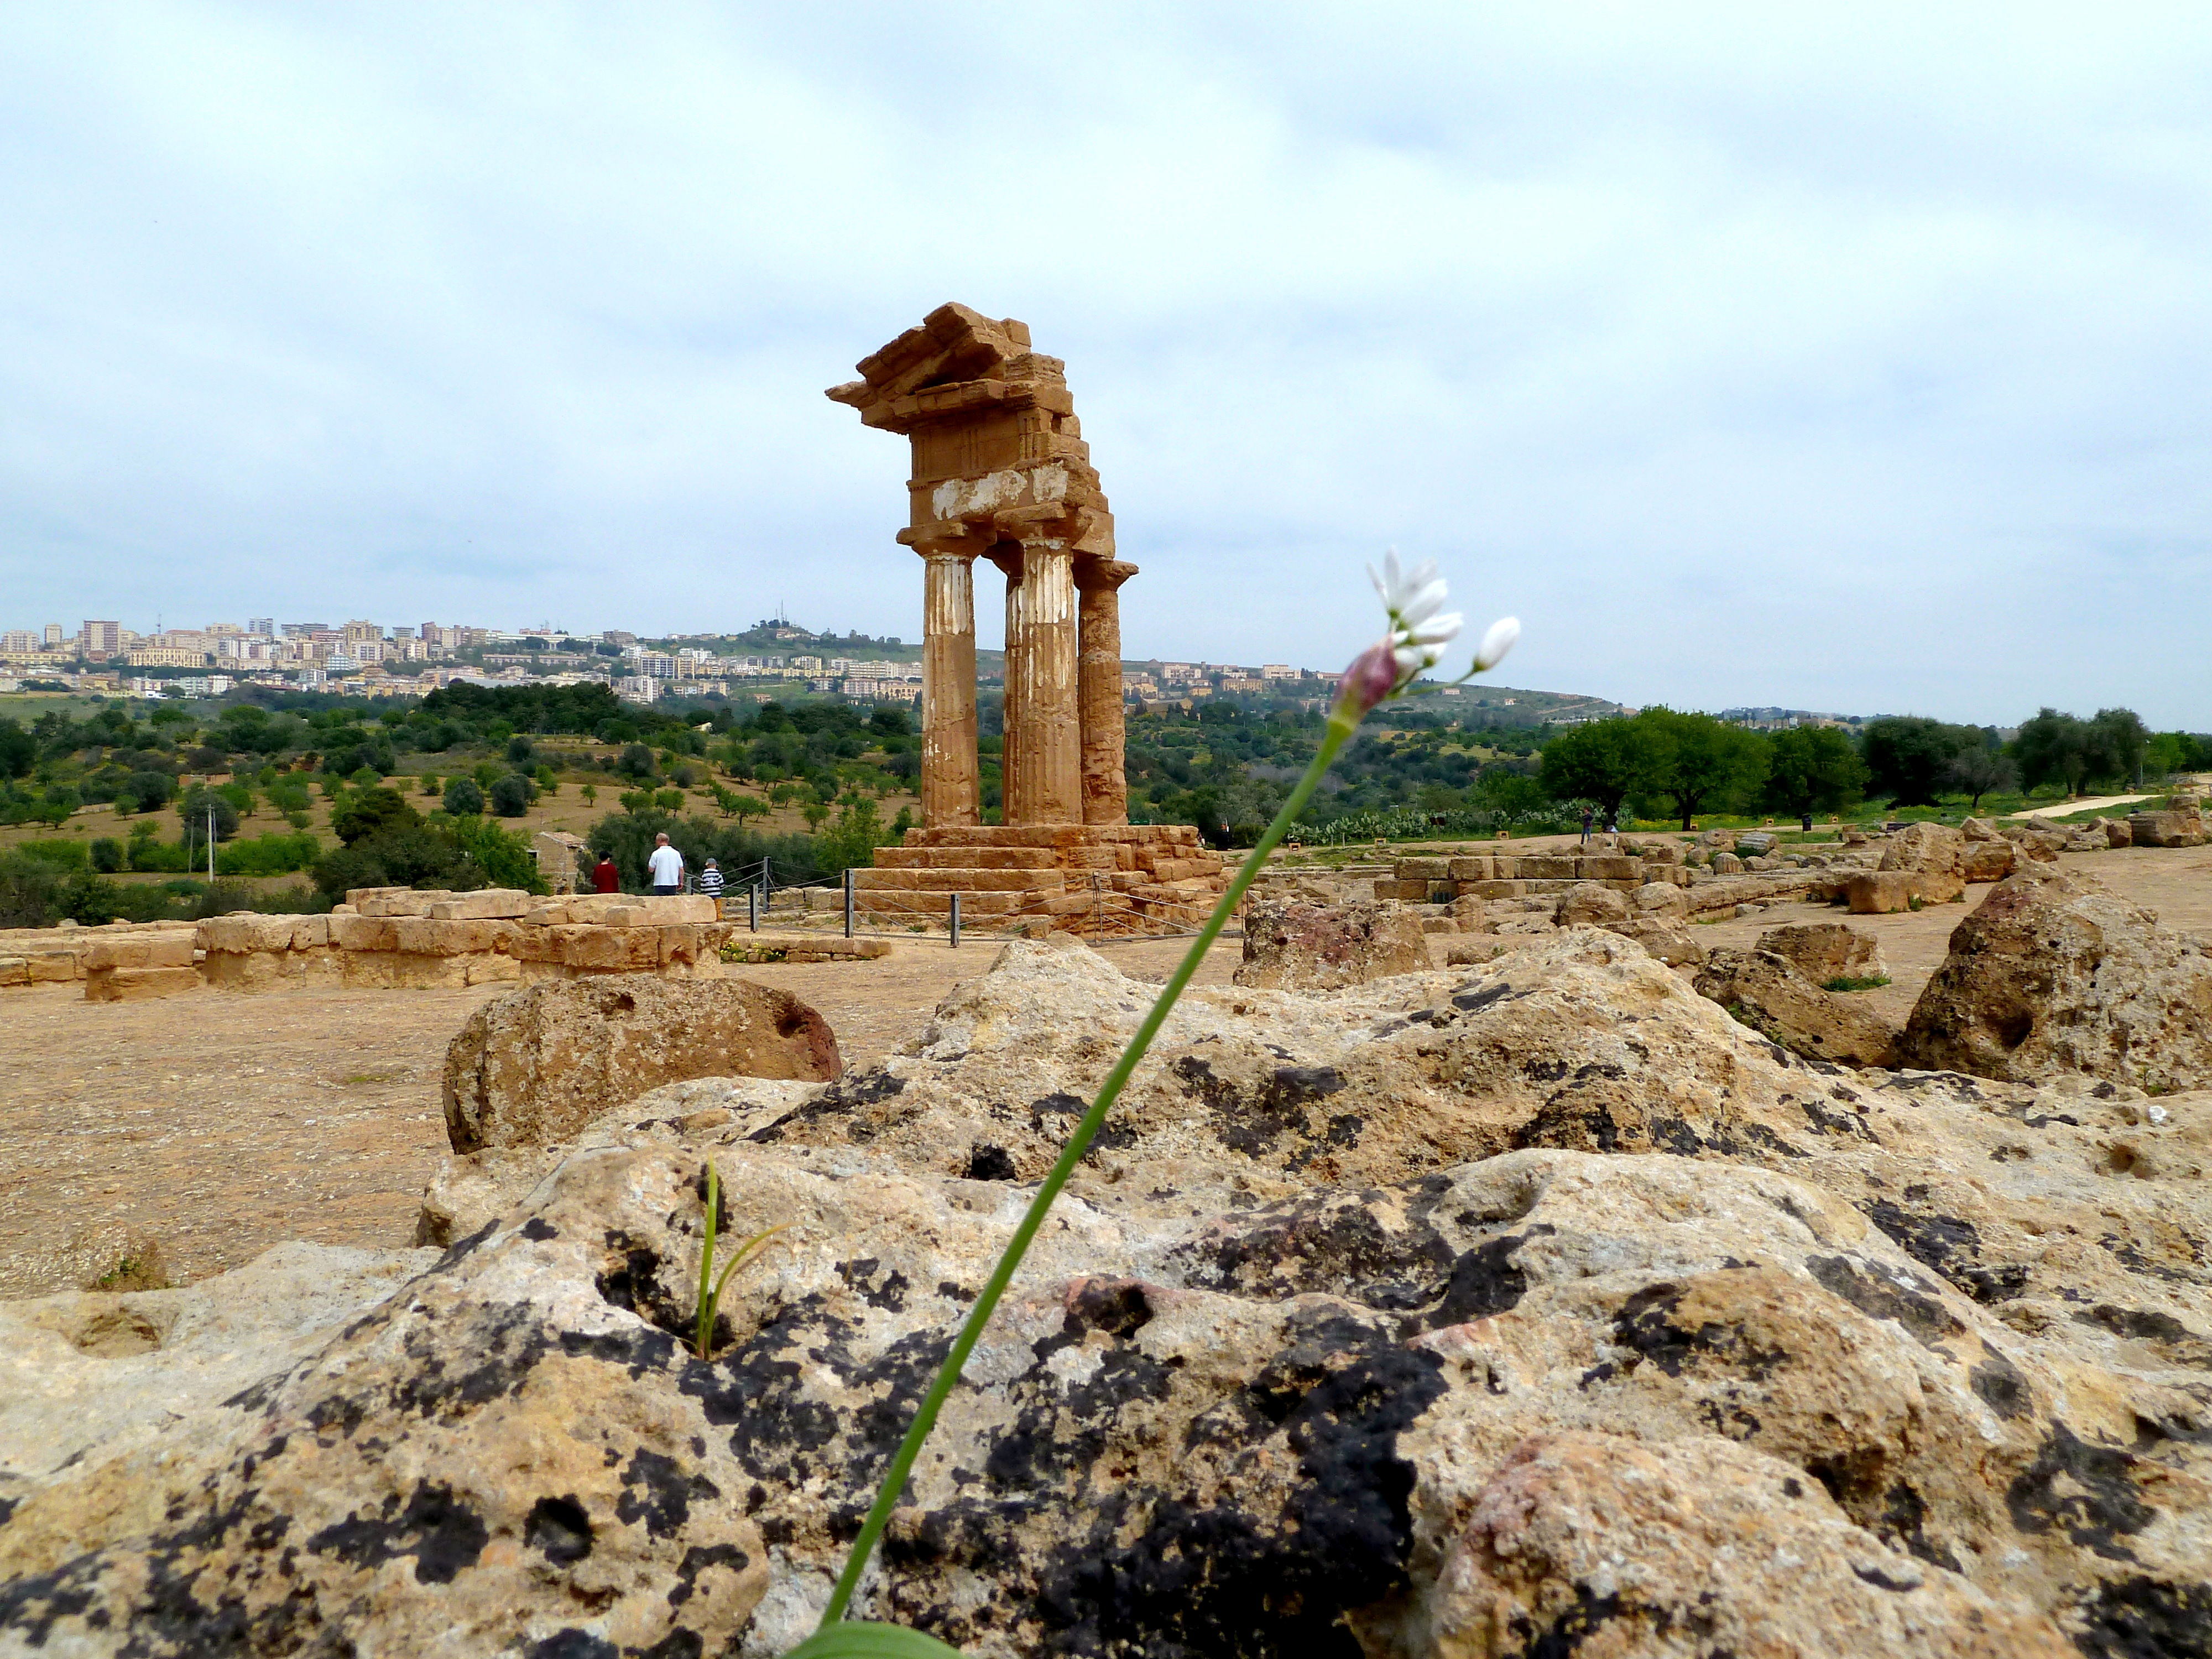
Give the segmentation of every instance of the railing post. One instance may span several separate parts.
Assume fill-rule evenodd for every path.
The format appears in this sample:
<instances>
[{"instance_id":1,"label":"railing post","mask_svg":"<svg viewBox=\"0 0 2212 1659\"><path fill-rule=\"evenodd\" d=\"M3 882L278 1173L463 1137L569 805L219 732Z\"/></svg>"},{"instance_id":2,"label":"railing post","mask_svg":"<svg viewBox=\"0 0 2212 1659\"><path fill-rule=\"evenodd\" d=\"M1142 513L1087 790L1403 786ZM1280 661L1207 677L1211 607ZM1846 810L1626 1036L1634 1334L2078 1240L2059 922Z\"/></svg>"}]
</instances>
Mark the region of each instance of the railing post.
<instances>
[{"instance_id":1,"label":"railing post","mask_svg":"<svg viewBox=\"0 0 2212 1659\"><path fill-rule=\"evenodd\" d=\"M748 885L748 915L749 931L757 933L759 930L759 907L760 890L757 884Z\"/></svg>"},{"instance_id":2,"label":"railing post","mask_svg":"<svg viewBox=\"0 0 2212 1659\"><path fill-rule=\"evenodd\" d=\"M848 866L843 872L843 937L849 940L854 935L854 869Z\"/></svg>"},{"instance_id":3,"label":"railing post","mask_svg":"<svg viewBox=\"0 0 2212 1659\"><path fill-rule=\"evenodd\" d=\"M960 895L956 891L950 895L950 911L949 931L951 949L959 949L961 921L960 909Z\"/></svg>"}]
</instances>

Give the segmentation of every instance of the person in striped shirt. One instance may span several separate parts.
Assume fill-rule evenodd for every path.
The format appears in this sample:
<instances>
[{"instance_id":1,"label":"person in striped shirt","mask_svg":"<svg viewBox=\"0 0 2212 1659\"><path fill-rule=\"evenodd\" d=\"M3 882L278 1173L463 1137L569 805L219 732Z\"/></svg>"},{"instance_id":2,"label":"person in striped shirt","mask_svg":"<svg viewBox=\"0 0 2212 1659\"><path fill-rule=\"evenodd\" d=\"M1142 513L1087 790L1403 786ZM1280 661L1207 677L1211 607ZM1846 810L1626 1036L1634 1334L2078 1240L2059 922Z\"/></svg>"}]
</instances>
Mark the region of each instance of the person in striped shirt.
<instances>
[{"instance_id":1,"label":"person in striped shirt","mask_svg":"<svg viewBox=\"0 0 2212 1659\"><path fill-rule=\"evenodd\" d=\"M699 891L713 898L716 902L718 919L720 914L721 902L725 886L725 879L716 860L711 857L705 860L703 869L696 879Z\"/></svg>"}]
</instances>

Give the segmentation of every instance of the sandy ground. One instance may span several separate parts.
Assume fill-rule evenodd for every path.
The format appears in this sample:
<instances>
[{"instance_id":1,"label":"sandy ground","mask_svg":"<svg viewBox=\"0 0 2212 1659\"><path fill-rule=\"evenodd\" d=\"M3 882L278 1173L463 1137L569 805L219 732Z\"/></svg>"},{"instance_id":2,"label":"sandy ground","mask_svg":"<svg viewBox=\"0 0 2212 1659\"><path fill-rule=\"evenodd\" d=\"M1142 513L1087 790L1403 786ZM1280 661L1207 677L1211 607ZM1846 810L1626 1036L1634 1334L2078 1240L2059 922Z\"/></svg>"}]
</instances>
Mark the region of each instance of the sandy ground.
<instances>
[{"instance_id":1,"label":"sandy ground","mask_svg":"<svg viewBox=\"0 0 2212 1659\"><path fill-rule=\"evenodd\" d=\"M288 1238L377 1247L410 1243L419 1194L446 1148L439 1095L445 1048L471 1011L495 992L307 993L252 998L210 992L154 1003L87 1004L76 986L0 992L0 1297L72 1289L112 1267L137 1239L157 1239L177 1283L235 1267ZM747 975L789 989L822 1011L837 1032L848 1065L866 1064L908 1039L951 986L988 968L1000 945L971 935L963 948L901 944L878 963L765 965ZM2129 849L2065 857L2181 929L2212 933L2212 849ZM1946 905L1900 915L1850 919L1881 939L1893 984L1861 995L1900 1024L1970 905ZM1839 910L1795 904L1698 930L1709 944L1742 945L1788 921L1839 919ZM1133 975L1163 980L1184 947L1181 940L1107 945L1108 957ZM1241 946L1225 939L1201 969L1201 981L1226 981Z\"/></svg>"},{"instance_id":2,"label":"sandy ground","mask_svg":"<svg viewBox=\"0 0 2212 1659\"><path fill-rule=\"evenodd\" d=\"M439 1097L446 1048L471 1012L499 988L456 992L345 993L336 989L252 998L210 991L151 1003L88 1004L77 986L42 986L0 993L0 1298L76 1288L108 1270L143 1239L159 1242L170 1278L179 1284L239 1266L286 1239L376 1247L410 1244L419 1194L447 1147ZM916 1032L948 988L986 969L1001 945L971 935L960 948L899 945L877 963L763 965L744 971L812 1002L832 1023L848 1066L876 1059ZM1108 945L1109 957L1131 974L1162 980L1181 955L1182 941ZM1224 941L1201 969L1201 981L1227 980L1241 947Z\"/></svg>"}]
</instances>

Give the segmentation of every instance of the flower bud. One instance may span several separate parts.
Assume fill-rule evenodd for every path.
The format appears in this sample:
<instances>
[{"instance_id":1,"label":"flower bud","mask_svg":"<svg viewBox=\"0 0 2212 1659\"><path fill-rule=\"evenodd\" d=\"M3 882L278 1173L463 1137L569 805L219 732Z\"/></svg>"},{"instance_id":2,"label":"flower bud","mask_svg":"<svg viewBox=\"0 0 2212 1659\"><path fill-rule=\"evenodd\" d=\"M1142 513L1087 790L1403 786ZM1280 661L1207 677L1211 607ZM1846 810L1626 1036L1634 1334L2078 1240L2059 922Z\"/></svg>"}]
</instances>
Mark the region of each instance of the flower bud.
<instances>
[{"instance_id":1,"label":"flower bud","mask_svg":"<svg viewBox=\"0 0 2212 1659\"><path fill-rule=\"evenodd\" d=\"M1475 672L1485 672L1495 666L1513 647L1521 633L1521 624L1517 617L1504 617L1492 623L1483 637L1474 660Z\"/></svg>"},{"instance_id":2,"label":"flower bud","mask_svg":"<svg viewBox=\"0 0 2212 1659\"><path fill-rule=\"evenodd\" d=\"M1356 722L1391 696L1399 682L1399 665L1392 641L1387 638L1368 647L1348 666L1340 682L1335 712Z\"/></svg>"}]
</instances>

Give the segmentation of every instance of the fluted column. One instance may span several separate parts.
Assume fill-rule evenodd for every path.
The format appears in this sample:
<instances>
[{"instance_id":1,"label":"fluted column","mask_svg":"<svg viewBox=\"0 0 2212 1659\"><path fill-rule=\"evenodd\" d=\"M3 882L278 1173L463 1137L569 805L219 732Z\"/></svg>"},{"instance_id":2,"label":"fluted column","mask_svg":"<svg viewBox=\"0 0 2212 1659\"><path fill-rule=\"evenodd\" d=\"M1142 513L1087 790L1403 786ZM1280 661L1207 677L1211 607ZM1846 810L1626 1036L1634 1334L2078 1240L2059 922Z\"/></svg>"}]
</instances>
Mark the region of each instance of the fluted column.
<instances>
[{"instance_id":1,"label":"fluted column","mask_svg":"<svg viewBox=\"0 0 2212 1659\"><path fill-rule=\"evenodd\" d=\"M921 548L925 562L922 744L921 784L922 823L927 828L979 823L980 780L976 744L976 674L972 569L975 553Z\"/></svg>"},{"instance_id":2,"label":"fluted column","mask_svg":"<svg viewBox=\"0 0 2212 1659\"><path fill-rule=\"evenodd\" d=\"M1077 561L1073 576L1080 595L1078 688L1080 728L1080 771L1082 822L1091 824L1119 825L1127 823L1127 795L1124 762L1125 733L1118 589L1137 569L1136 565L1104 559L1088 558Z\"/></svg>"},{"instance_id":3,"label":"fluted column","mask_svg":"<svg viewBox=\"0 0 2212 1659\"><path fill-rule=\"evenodd\" d=\"M1078 689L1078 606L1073 574L1073 555L1063 543L1033 542L1024 544L1020 581L1022 689L1017 743L1019 795L1015 822L1028 823L1079 823L1083 821L1080 730Z\"/></svg>"},{"instance_id":4,"label":"fluted column","mask_svg":"<svg viewBox=\"0 0 2212 1659\"><path fill-rule=\"evenodd\" d=\"M1024 704L1024 686L1027 661L1023 647L1025 633L1021 583L1023 562L1019 544L1004 541L990 550L988 558L1006 576L1001 757L1002 800L1000 823L1010 825L1024 820L1017 817L1020 761L1018 742Z\"/></svg>"}]
</instances>

